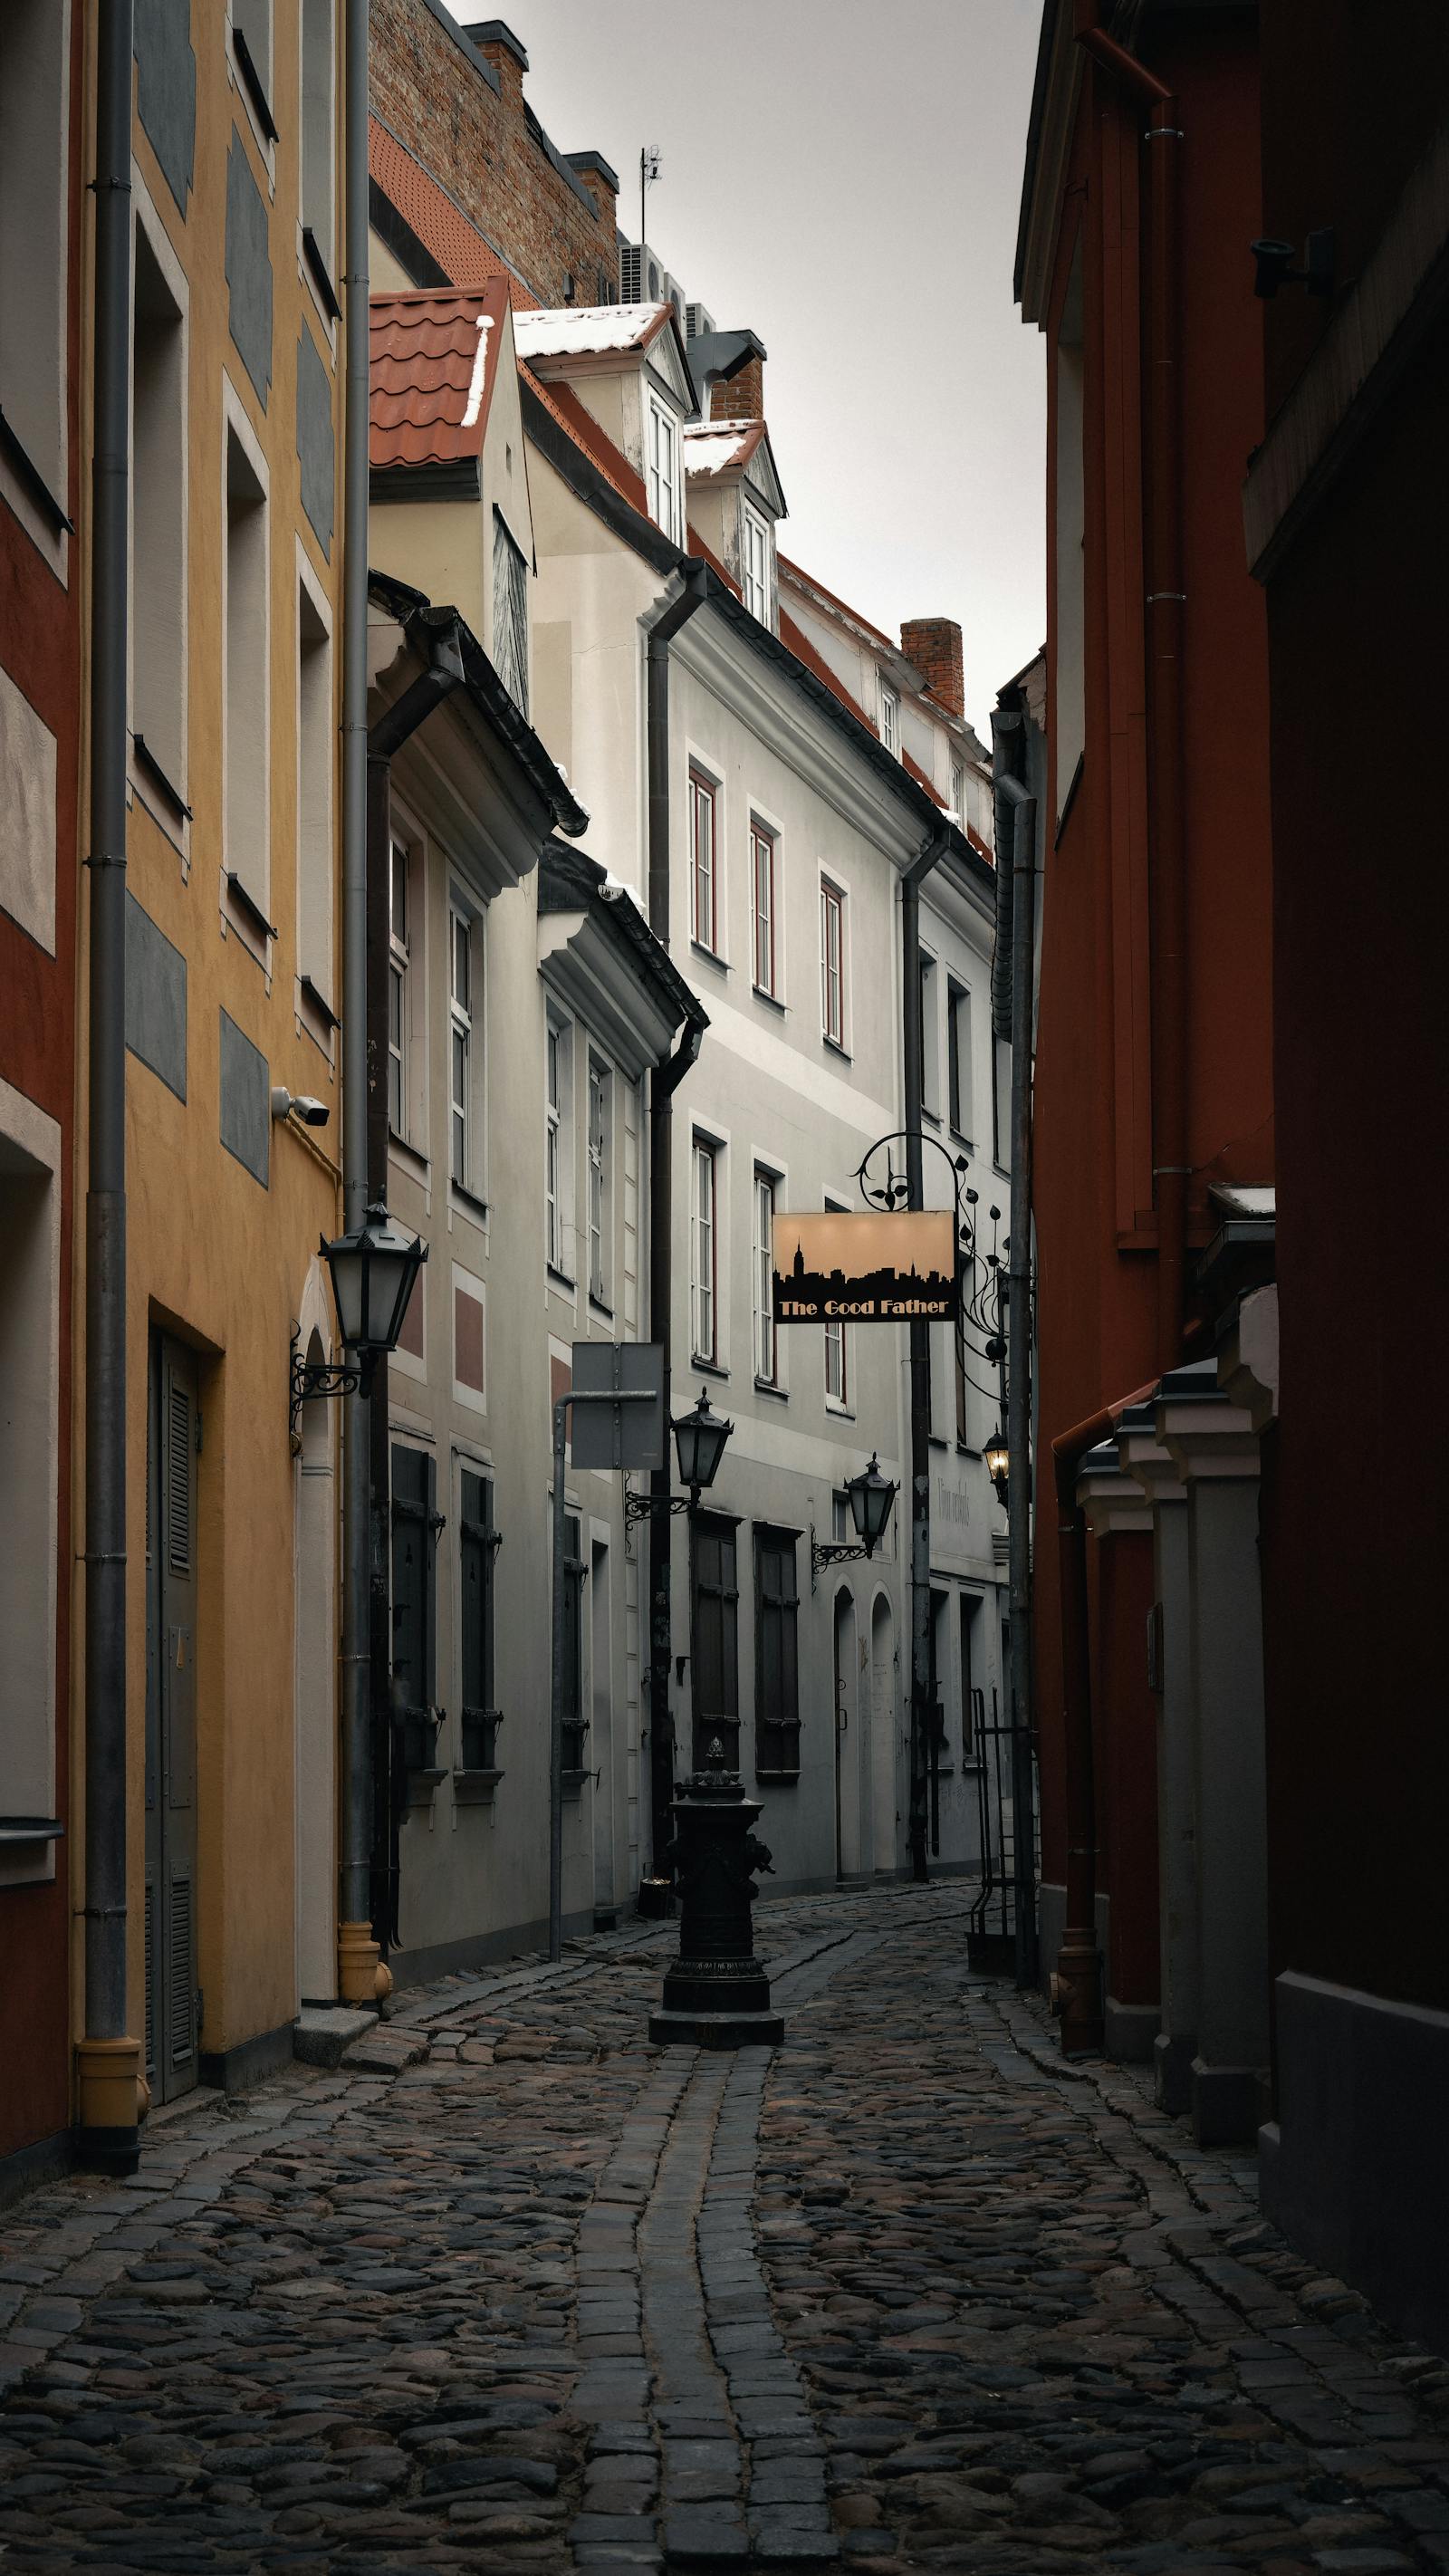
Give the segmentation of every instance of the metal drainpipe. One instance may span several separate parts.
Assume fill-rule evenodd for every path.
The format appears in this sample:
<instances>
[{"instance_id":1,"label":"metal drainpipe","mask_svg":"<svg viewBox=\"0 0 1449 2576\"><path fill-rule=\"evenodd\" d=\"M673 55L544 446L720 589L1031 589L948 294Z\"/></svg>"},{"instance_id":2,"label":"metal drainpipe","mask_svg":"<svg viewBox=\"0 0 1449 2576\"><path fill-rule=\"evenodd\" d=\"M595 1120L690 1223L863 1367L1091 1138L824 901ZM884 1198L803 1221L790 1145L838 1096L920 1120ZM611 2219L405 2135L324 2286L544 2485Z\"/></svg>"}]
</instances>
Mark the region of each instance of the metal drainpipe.
<instances>
[{"instance_id":1,"label":"metal drainpipe","mask_svg":"<svg viewBox=\"0 0 1449 2576\"><path fill-rule=\"evenodd\" d=\"M909 1327L911 1533L911 1687L909 1717L909 1792L908 1835L913 1880L927 1881L928 1779L927 1753L930 1692L930 1383L929 1324L915 1317ZM946 833L934 832L902 879L903 1035L903 1090L906 1139L908 1209L923 1209L922 1100L922 1042L918 890L949 845Z\"/></svg>"},{"instance_id":2,"label":"metal drainpipe","mask_svg":"<svg viewBox=\"0 0 1449 2576\"><path fill-rule=\"evenodd\" d=\"M131 206L132 0L114 0L99 16L97 65L94 362L90 635L89 1169L86 1213L85 1774L85 2037L77 2049L78 2152L84 2164L124 2175L139 2164L138 2119L144 2074L140 2042L127 2034L127 1389L125 952Z\"/></svg>"},{"instance_id":3,"label":"metal drainpipe","mask_svg":"<svg viewBox=\"0 0 1449 2576\"><path fill-rule=\"evenodd\" d=\"M684 587L648 625L646 649L646 749L648 809L648 907L651 930L667 949L670 937L670 786L669 645L688 619L705 603L706 578L704 565L690 562L684 569ZM651 1472L649 1528L651 1867L656 1876L666 1875L662 1856L671 1837L669 1809L674 1787L674 1746L670 1696L672 1633L672 1559L671 1472L667 1457L664 1466ZM650 1331L661 1350L666 1424L671 1417L672 1301L673 1273L672 1106L674 1090L699 1053L699 1031L688 1032L674 1056L650 1078Z\"/></svg>"},{"instance_id":4,"label":"metal drainpipe","mask_svg":"<svg viewBox=\"0 0 1449 2576\"><path fill-rule=\"evenodd\" d=\"M1035 1902L1034 1806L1030 1726L1032 1709L1030 1555L1032 1511L1031 1406L1032 1366L1030 1287L1034 923L1037 803L1010 766L1024 735L1022 715L1008 712L995 718L995 790L1011 813L1010 1038L1012 1048L1010 1218L1007 1277L1007 1403L1010 1673L1016 1871L1015 1972L1019 1987L1034 1985L1038 1971ZM998 845L998 868L1005 856Z\"/></svg>"},{"instance_id":5,"label":"metal drainpipe","mask_svg":"<svg viewBox=\"0 0 1449 2576\"><path fill-rule=\"evenodd\" d=\"M346 0L345 384L343 550L343 1212L346 1231L362 1227L367 1206L367 650L369 445L368 0ZM371 1818L369 1671L369 1403L359 1391L344 1398L344 1448L341 1695L341 1832L338 1941L339 1991L344 2001L371 2005L388 1987L370 1928L369 1877Z\"/></svg>"}]
</instances>

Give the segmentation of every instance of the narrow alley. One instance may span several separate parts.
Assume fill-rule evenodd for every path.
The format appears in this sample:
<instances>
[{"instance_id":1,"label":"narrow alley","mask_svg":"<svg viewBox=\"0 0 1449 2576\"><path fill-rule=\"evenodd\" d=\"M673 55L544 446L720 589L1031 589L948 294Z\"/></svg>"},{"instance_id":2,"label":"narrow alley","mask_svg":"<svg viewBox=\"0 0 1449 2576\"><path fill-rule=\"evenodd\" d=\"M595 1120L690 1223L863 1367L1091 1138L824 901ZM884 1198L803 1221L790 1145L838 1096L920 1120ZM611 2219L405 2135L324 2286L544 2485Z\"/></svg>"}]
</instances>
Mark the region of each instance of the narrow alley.
<instances>
[{"instance_id":1,"label":"narrow alley","mask_svg":"<svg viewBox=\"0 0 1449 2576\"><path fill-rule=\"evenodd\" d=\"M644 2031L674 1935L640 1925L571 1946L561 1968L530 1960L413 1991L336 2073L294 2069L241 2099L196 2096L149 2128L140 2175L123 2187L75 2176L0 2221L0 2472L4 2566L39 2576L72 2571L501 2571L820 2566L988 2571L1253 2569L1267 2576L1449 2568L1449 2367L1386 2337L1355 2292L1316 2274L1259 2220L1254 2166L1197 2148L1132 2074L1098 2060L1064 2067L1042 2013L966 1968L964 1890L937 1885L762 1903L756 1933L788 2031L778 2053L650 2049Z\"/></svg>"}]
</instances>

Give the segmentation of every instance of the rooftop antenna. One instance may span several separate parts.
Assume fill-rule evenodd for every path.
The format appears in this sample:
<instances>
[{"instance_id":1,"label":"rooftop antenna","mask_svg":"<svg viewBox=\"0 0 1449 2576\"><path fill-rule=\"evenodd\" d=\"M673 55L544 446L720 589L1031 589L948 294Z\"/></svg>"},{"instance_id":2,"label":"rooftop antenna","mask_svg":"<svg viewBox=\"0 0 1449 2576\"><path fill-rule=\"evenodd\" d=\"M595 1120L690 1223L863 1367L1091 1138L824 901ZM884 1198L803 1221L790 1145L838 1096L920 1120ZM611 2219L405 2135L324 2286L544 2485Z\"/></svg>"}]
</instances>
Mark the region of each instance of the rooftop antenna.
<instances>
[{"instance_id":1,"label":"rooftop antenna","mask_svg":"<svg viewBox=\"0 0 1449 2576\"><path fill-rule=\"evenodd\" d=\"M641 301L646 300L645 293L642 256L646 237L645 205L648 186L659 179L661 172L661 154L659 146L647 146L640 149L640 249L641 253L639 294Z\"/></svg>"}]
</instances>

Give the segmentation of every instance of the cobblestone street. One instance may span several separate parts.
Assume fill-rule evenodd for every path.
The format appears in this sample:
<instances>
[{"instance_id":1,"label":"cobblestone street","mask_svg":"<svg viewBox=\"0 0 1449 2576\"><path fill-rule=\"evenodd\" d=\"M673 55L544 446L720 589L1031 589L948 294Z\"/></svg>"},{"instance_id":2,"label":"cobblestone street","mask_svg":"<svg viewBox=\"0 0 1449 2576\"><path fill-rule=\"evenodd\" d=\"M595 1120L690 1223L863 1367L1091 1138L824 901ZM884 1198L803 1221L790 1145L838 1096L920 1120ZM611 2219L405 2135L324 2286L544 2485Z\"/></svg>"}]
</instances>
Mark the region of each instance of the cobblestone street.
<instances>
[{"instance_id":1,"label":"cobblestone street","mask_svg":"<svg viewBox=\"0 0 1449 2576\"><path fill-rule=\"evenodd\" d=\"M762 1904L756 1925L788 2031L776 2056L651 2051L643 2036L672 1936L642 1925L574 1947L560 1969L525 1962L402 1995L390 2024L333 2075L299 2068L238 2102L200 2095L149 2129L141 2175L124 2189L81 2178L28 2199L0 2220L0 2480L4 2566L24 2571L489 2570L841 2565L866 2570L1245 2569L1276 2576L1449 2568L1449 2368L1386 2337L1354 2294L1316 2274L1258 2221L1252 2166L1197 2150L1133 2077L1098 2063L1064 2070L1043 2016L965 1969L965 1895L935 1887Z\"/></svg>"}]
</instances>

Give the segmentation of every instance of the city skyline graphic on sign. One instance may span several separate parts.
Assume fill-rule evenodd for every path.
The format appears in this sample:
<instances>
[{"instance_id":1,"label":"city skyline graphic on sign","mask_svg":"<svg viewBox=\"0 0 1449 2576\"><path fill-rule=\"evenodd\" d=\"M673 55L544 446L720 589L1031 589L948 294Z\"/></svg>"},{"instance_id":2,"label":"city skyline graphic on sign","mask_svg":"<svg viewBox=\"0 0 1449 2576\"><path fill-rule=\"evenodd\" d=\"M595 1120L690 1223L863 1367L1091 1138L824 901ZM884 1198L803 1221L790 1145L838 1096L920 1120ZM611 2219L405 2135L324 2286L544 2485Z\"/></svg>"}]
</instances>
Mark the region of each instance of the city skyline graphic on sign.
<instances>
[{"instance_id":1,"label":"city skyline graphic on sign","mask_svg":"<svg viewBox=\"0 0 1449 2576\"><path fill-rule=\"evenodd\" d=\"M948 1211L775 1216L772 1256L774 1319L780 1325L842 1321L880 1322L953 1320L957 1311L953 1220Z\"/></svg>"}]
</instances>

